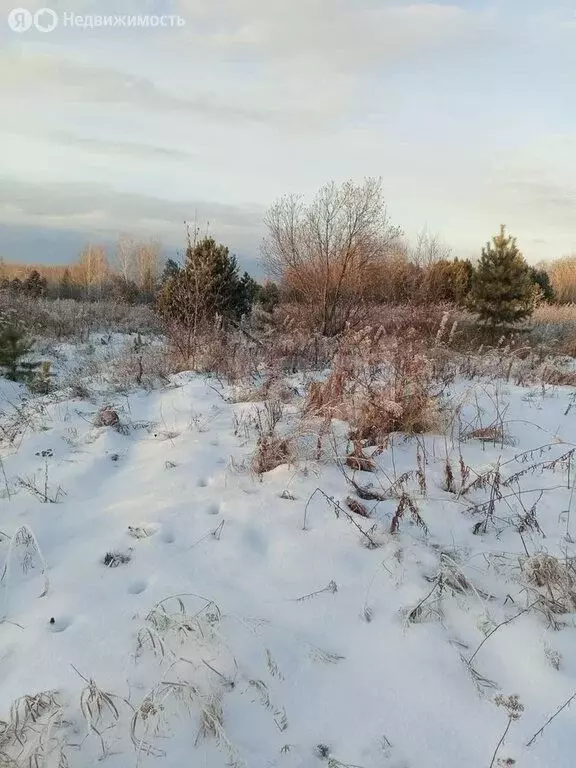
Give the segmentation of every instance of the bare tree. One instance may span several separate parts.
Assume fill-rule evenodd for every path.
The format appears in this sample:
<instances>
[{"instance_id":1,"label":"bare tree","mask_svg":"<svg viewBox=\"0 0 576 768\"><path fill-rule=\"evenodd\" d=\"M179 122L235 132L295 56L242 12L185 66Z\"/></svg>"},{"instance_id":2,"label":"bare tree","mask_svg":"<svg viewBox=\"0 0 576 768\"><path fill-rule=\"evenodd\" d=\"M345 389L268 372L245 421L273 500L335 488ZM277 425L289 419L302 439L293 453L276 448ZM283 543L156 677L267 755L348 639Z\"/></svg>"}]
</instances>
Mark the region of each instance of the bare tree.
<instances>
[{"instance_id":1,"label":"bare tree","mask_svg":"<svg viewBox=\"0 0 576 768\"><path fill-rule=\"evenodd\" d=\"M137 243L135 251L136 281L141 291L150 293L154 291L157 285L159 274L159 267L160 245L158 241L152 239Z\"/></svg>"},{"instance_id":2,"label":"bare tree","mask_svg":"<svg viewBox=\"0 0 576 768\"><path fill-rule=\"evenodd\" d=\"M443 242L439 234L431 232L425 227L418 233L415 245L410 250L409 255L412 262L421 267L429 267L440 261L448 260L451 256L452 250L450 246Z\"/></svg>"},{"instance_id":3,"label":"bare tree","mask_svg":"<svg viewBox=\"0 0 576 768\"><path fill-rule=\"evenodd\" d=\"M339 332L363 300L366 286L377 267L400 236L400 230L390 224L383 193L381 178L367 178L361 186L349 181L338 187L333 181L322 188L310 204L306 204L301 197L292 195L286 196L277 201L268 212L265 221L269 233L262 244L263 261L270 275L280 280L285 290L298 300L319 308L319 327L323 334L330 335Z\"/></svg>"},{"instance_id":4,"label":"bare tree","mask_svg":"<svg viewBox=\"0 0 576 768\"><path fill-rule=\"evenodd\" d=\"M74 269L78 281L89 297L101 293L102 286L109 273L109 266L105 249L101 246L89 245L84 248Z\"/></svg>"},{"instance_id":5,"label":"bare tree","mask_svg":"<svg viewBox=\"0 0 576 768\"><path fill-rule=\"evenodd\" d=\"M160 245L158 241L152 239L148 241L139 241L127 234L122 234L119 238L116 248L115 257L115 264L119 274L126 283L135 283L142 292L153 292L157 285L159 274L159 265Z\"/></svg>"},{"instance_id":6,"label":"bare tree","mask_svg":"<svg viewBox=\"0 0 576 768\"><path fill-rule=\"evenodd\" d=\"M135 262L135 241L130 235L122 234L119 237L115 253L115 266L119 274L126 283L134 280L136 275Z\"/></svg>"}]
</instances>

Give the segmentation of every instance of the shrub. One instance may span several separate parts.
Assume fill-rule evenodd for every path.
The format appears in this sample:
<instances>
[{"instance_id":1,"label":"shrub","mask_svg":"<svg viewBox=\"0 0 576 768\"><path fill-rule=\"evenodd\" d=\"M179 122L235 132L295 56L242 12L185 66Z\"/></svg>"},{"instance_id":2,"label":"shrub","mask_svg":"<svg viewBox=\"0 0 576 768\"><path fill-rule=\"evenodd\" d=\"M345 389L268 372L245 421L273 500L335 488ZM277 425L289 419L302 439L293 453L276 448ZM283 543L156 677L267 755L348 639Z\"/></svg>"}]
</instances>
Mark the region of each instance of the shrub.
<instances>
[{"instance_id":1,"label":"shrub","mask_svg":"<svg viewBox=\"0 0 576 768\"><path fill-rule=\"evenodd\" d=\"M4 369L5 375L8 379L15 381L30 381L34 371L41 363L26 363L22 360L33 350L33 342L27 336L22 326L15 320L7 315L0 315L0 368Z\"/></svg>"},{"instance_id":2,"label":"shrub","mask_svg":"<svg viewBox=\"0 0 576 768\"><path fill-rule=\"evenodd\" d=\"M535 267L530 267L530 279L537 288L539 297L541 300L547 303L552 303L555 299L555 293L550 280L550 277L544 269L539 269Z\"/></svg>"},{"instance_id":3,"label":"shrub","mask_svg":"<svg viewBox=\"0 0 576 768\"><path fill-rule=\"evenodd\" d=\"M278 401L268 401L262 409L258 409L254 422L258 438L257 445L252 460L252 468L255 473L262 474L290 461L292 454L290 440L286 437L277 434L277 428L283 416L282 404Z\"/></svg>"},{"instance_id":4,"label":"shrub","mask_svg":"<svg viewBox=\"0 0 576 768\"><path fill-rule=\"evenodd\" d=\"M262 308L265 312L273 312L280 302L280 290L277 284L271 281L267 281L261 286L260 286L256 295L256 301Z\"/></svg>"},{"instance_id":5,"label":"shrub","mask_svg":"<svg viewBox=\"0 0 576 768\"><path fill-rule=\"evenodd\" d=\"M37 270L32 270L23 282L22 288L27 294L34 298L38 298L46 291L47 283L47 279L41 276Z\"/></svg>"},{"instance_id":6,"label":"shrub","mask_svg":"<svg viewBox=\"0 0 576 768\"><path fill-rule=\"evenodd\" d=\"M48 394L52 389L52 378L51 363L48 361L44 361L40 363L39 369L35 371L29 382L29 388L32 393L41 395Z\"/></svg>"},{"instance_id":7,"label":"shrub","mask_svg":"<svg viewBox=\"0 0 576 768\"><path fill-rule=\"evenodd\" d=\"M447 302L463 305L468 297L472 284L474 269L470 261L456 259L451 261L443 259L433 263L426 269L423 284L424 298L430 303Z\"/></svg>"}]
</instances>

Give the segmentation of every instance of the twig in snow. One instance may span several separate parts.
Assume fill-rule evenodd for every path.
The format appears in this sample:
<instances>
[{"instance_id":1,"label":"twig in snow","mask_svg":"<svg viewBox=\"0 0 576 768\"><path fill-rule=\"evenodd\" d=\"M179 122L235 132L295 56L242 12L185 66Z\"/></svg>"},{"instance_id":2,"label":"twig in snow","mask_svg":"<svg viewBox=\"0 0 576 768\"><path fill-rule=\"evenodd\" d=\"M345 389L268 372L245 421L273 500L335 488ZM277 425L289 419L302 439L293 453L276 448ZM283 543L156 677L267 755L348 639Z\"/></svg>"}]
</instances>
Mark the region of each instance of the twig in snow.
<instances>
[{"instance_id":1,"label":"twig in snow","mask_svg":"<svg viewBox=\"0 0 576 768\"><path fill-rule=\"evenodd\" d=\"M11 493L5 469L4 464L1 457L0 458L0 469L2 472L2 474L5 486L6 491L6 495L9 501L11 500Z\"/></svg>"},{"instance_id":2,"label":"twig in snow","mask_svg":"<svg viewBox=\"0 0 576 768\"><path fill-rule=\"evenodd\" d=\"M333 594L338 591L338 588L336 582L332 580L327 586L321 589L294 599L292 600L298 602L303 602L314 597L323 593L329 592Z\"/></svg>"},{"instance_id":3,"label":"twig in snow","mask_svg":"<svg viewBox=\"0 0 576 768\"><path fill-rule=\"evenodd\" d=\"M306 530L307 514L308 507L316 493L320 493L328 502L332 507L337 518L339 518L341 512L367 540L369 548L377 548L379 545L356 521L351 514L336 501L325 493L322 489L318 488L311 494L305 507L303 525L303 530Z\"/></svg>"},{"instance_id":4,"label":"twig in snow","mask_svg":"<svg viewBox=\"0 0 576 768\"><path fill-rule=\"evenodd\" d=\"M569 706L576 697L576 691L554 712L543 725L526 744L527 748L531 746L538 736L540 736L544 730L563 710Z\"/></svg>"},{"instance_id":5,"label":"twig in snow","mask_svg":"<svg viewBox=\"0 0 576 768\"><path fill-rule=\"evenodd\" d=\"M539 598L516 614L508 619L502 622L492 629L481 642L473 654L467 661L468 664L471 664L473 660L486 642L497 630L513 621L517 618L526 613L539 603L541 598Z\"/></svg>"},{"instance_id":6,"label":"twig in snow","mask_svg":"<svg viewBox=\"0 0 576 768\"><path fill-rule=\"evenodd\" d=\"M222 520L216 528L211 530L191 545L184 551L188 551L194 548L204 541L210 537L220 540L221 534L226 520Z\"/></svg>"}]
</instances>

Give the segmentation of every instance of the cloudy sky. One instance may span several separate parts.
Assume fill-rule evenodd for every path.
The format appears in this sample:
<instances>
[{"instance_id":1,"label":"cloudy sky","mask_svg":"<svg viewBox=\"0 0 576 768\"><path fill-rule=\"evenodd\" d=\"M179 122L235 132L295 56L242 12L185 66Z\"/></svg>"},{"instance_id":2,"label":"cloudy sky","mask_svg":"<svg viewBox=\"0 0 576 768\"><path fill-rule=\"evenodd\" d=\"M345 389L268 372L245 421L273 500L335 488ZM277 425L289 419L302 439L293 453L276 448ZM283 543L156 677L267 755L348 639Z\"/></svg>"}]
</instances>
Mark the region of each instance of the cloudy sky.
<instances>
[{"instance_id":1,"label":"cloudy sky","mask_svg":"<svg viewBox=\"0 0 576 768\"><path fill-rule=\"evenodd\" d=\"M410 237L425 226L451 244L456 255L473 256L502 222L508 225L530 262L576 251L576 4L566 0L267 0L51 0L61 22L54 32L12 32L5 21L15 4L35 11L47 2L0 0L0 255L7 259L69 261L86 240L112 242L120 232L159 237L168 249L182 245L185 220L196 221L241 254L247 267L256 263L264 210L285 191L310 195L327 180L382 176L392 218ZM134 14L176 14L186 21L183 27L82 29L61 24L64 13L79 15Z\"/></svg>"}]
</instances>

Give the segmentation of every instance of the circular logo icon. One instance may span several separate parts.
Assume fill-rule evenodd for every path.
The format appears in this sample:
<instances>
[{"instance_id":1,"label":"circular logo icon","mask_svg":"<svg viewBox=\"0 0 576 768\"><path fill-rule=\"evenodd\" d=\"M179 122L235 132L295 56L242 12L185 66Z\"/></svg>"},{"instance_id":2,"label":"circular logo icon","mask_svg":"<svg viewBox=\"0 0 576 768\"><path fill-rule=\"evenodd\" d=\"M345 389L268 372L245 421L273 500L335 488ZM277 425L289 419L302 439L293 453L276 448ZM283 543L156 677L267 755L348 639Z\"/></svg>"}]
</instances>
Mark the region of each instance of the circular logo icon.
<instances>
[{"instance_id":1,"label":"circular logo icon","mask_svg":"<svg viewBox=\"0 0 576 768\"><path fill-rule=\"evenodd\" d=\"M26 9L21 8L17 8L10 11L8 15L8 25L11 30L17 33L22 33L28 31L32 26L34 22L34 18L31 12Z\"/></svg>"},{"instance_id":2,"label":"circular logo icon","mask_svg":"<svg viewBox=\"0 0 576 768\"><path fill-rule=\"evenodd\" d=\"M44 33L52 32L58 26L58 16L56 12L49 8L42 8L34 14L33 23L37 30Z\"/></svg>"}]
</instances>

